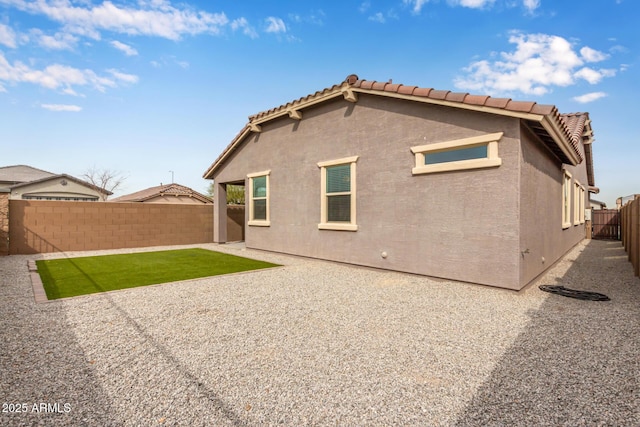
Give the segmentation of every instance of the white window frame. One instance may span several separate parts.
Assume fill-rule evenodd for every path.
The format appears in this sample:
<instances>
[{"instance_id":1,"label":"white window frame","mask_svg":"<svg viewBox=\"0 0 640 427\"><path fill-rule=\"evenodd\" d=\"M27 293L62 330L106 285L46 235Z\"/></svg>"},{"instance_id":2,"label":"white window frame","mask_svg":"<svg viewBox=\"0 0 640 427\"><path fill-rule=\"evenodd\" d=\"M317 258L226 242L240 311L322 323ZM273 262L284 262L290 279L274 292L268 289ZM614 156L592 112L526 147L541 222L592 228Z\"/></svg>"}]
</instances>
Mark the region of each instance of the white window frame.
<instances>
[{"instance_id":1,"label":"white window frame","mask_svg":"<svg viewBox=\"0 0 640 427\"><path fill-rule=\"evenodd\" d=\"M562 228L565 229L571 227L571 203L572 175L567 171L563 169L562 199Z\"/></svg>"},{"instance_id":2,"label":"white window frame","mask_svg":"<svg viewBox=\"0 0 640 427\"><path fill-rule=\"evenodd\" d=\"M316 164L321 169L321 219L317 229L325 230L357 231L358 227L356 221L356 163L359 156L353 156L334 160L320 162ZM350 164L350 191L333 195L350 195L350 222L329 222L327 219L327 211L328 207L327 198L326 168L333 166L345 165Z\"/></svg>"},{"instance_id":3,"label":"white window frame","mask_svg":"<svg viewBox=\"0 0 640 427\"><path fill-rule=\"evenodd\" d=\"M415 166L412 170L413 175L433 173L449 171L475 169L501 166L502 161L498 154L498 142L503 137L503 132L498 132L489 134L444 142L411 147L411 151L415 156ZM468 148L472 148L475 146L487 146L487 157L483 158L455 161L426 165L425 162L425 156L440 152L453 151Z\"/></svg>"},{"instance_id":4,"label":"white window frame","mask_svg":"<svg viewBox=\"0 0 640 427\"><path fill-rule=\"evenodd\" d=\"M270 175L271 169L266 171L252 173L247 175L248 181L248 191L246 199L249 204L249 219L247 223L249 226L270 227ZM254 219L254 208L253 183L254 178L262 177L266 177L266 197L257 199L266 199L266 220L258 220Z\"/></svg>"},{"instance_id":5,"label":"white window frame","mask_svg":"<svg viewBox=\"0 0 640 427\"><path fill-rule=\"evenodd\" d=\"M581 197L581 185L576 179L574 182L574 217L573 221L574 227L581 224L580 220L581 216L580 211L581 205L580 201Z\"/></svg>"},{"instance_id":6,"label":"white window frame","mask_svg":"<svg viewBox=\"0 0 640 427\"><path fill-rule=\"evenodd\" d=\"M580 189L580 224L584 224L586 221L585 204L586 194L586 190L585 186L581 186Z\"/></svg>"}]
</instances>

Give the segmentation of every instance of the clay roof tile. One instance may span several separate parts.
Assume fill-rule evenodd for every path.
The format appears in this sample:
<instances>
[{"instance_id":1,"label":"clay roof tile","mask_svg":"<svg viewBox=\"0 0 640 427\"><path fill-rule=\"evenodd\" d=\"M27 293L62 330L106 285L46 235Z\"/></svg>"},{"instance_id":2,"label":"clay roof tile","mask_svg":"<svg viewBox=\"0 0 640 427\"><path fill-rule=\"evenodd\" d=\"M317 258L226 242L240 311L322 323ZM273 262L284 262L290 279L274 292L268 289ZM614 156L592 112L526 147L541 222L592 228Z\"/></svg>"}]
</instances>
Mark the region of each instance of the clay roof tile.
<instances>
[{"instance_id":1,"label":"clay roof tile","mask_svg":"<svg viewBox=\"0 0 640 427\"><path fill-rule=\"evenodd\" d=\"M388 92L392 92L397 93L399 88L402 85L398 84L389 83L386 85L384 90Z\"/></svg>"},{"instance_id":2,"label":"clay roof tile","mask_svg":"<svg viewBox=\"0 0 640 427\"><path fill-rule=\"evenodd\" d=\"M466 104L483 106L486 102L489 97L490 96L472 95L467 95L464 100Z\"/></svg>"},{"instance_id":3,"label":"clay roof tile","mask_svg":"<svg viewBox=\"0 0 640 427\"><path fill-rule=\"evenodd\" d=\"M366 81L366 80L361 82L360 87L363 89L372 89L373 85L377 82L373 81Z\"/></svg>"},{"instance_id":4,"label":"clay roof tile","mask_svg":"<svg viewBox=\"0 0 640 427\"><path fill-rule=\"evenodd\" d=\"M467 97L468 93L454 92L449 92L446 96L445 100L448 101L454 102L465 103L465 98Z\"/></svg>"},{"instance_id":5,"label":"clay roof tile","mask_svg":"<svg viewBox=\"0 0 640 427\"><path fill-rule=\"evenodd\" d=\"M527 113L530 112L536 103L534 102L519 101L515 101L511 100L507 105L505 108L508 110L512 111L523 112Z\"/></svg>"},{"instance_id":6,"label":"clay roof tile","mask_svg":"<svg viewBox=\"0 0 640 427\"><path fill-rule=\"evenodd\" d=\"M429 93L429 98L433 99L437 99L444 100L450 92L451 91L443 90L431 90L430 95Z\"/></svg>"},{"instance_id":7,"label":"clay roof tile","mask_svg":"<svg viewBox=\"0 0 640 427\"><path fill-rule=\"evenodd\" d=\"M497 98L489 97L486 102L484 106L504 109L506 106L510 101L510 99L506 98Z\"/></svg>"},{"instance_id":8,"label":"clay roof tile","mask_svg":"<svg viewBox=\"0 0 640 427\"><path fill-rule=\"evenodd\" d=\"M412 95L417 96L425 97L429 97L430 92L434 89L428 88L424 88L416 87Z\"/></svg>"},{"instance_id":9,"label":"clay roof tile","mask_svg":"<svg viewBox=\"0 0 640 427\"><path fill-rule=\"evenodd\" d=\"M530 112L534 114L544 115L551 114L553 111L555 107L553 105L541 104L535 104Z\"/></svg>"},{"instance_id":10,"label":"clay roof tile","mask_svg":"<svg viewBox=\"0 0 640 427\"><path fill-rule=\"evenodd\" d=\"M398 89L398 93L401 94L408 95L412 95L417 87L418 86L412 86L400 85Z\"/></svg>"}]
</instances>

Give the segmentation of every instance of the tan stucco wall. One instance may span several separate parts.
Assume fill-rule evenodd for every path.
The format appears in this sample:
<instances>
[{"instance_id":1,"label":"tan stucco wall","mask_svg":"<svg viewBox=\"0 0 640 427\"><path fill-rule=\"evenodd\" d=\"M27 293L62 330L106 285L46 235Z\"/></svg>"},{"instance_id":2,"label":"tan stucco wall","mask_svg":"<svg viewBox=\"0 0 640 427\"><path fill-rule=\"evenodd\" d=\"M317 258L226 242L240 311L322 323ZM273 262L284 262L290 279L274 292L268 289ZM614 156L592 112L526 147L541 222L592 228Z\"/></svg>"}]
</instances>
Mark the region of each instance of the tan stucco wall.
<instances>
[{"instance_id":1,"label":"tan stucco wall","mask_svg":"<svg viewBox=\"0 0 640 427\"><path fill-rule=\"evenodd\" d=\"M573 223L573 182L577 179L582 185L587 186L587 174L584 162L576 167L564 165L536 141L536 137L528 129L522 127L522 162L520 180L521 190L520 209L520 239L521 261L520 283L524 286L548 268L563 255L585 237L585 224L573 225L566 229L562 228L562 211L563 201L562 196L563 166L573 175L572 183L571 218ZM588 206L588 194L585 190L585 206Z\"/></svg>"},{"instance_id":2,"label":"tan stucco wall","mask_svg":"<svg viewBox=\"0 0 640 427\"><path fill-rule=\"evenodd\" d=\"M519 121L512 118L365 95L361 95L357 104L339 100L306 110L301 121L285 118L263 125L263 132L247 139L244 144L214 176L216 183L243 181L249 173L270 170L270 227L246 227L246 247L262 249L517 289L520 285L519 187L520 166ZM505 132L498 149L503 164L497 168L413 176L414 157L409 147L499 132ZM320 218L320 172L317 162L357 155L357 232L318 230ZM380 256L383 251L389 255L385 260Z\"/></svg>"},{"instance_id":3,"label":"tan stucco wall","mask_svg":"<svg viewBox=\"0 0 640 427\"><path fill-rule=\"evenodd\" d=\"M80 197L84 198L89 197L95 197L100 198L100 193L93 189L66 178L60 177L55 179L34 183L16 188L11 191L11 200L21 199L26 195L45 197ZM63 180L67 185L62 185Z\"/></svg>"}]
</instances>

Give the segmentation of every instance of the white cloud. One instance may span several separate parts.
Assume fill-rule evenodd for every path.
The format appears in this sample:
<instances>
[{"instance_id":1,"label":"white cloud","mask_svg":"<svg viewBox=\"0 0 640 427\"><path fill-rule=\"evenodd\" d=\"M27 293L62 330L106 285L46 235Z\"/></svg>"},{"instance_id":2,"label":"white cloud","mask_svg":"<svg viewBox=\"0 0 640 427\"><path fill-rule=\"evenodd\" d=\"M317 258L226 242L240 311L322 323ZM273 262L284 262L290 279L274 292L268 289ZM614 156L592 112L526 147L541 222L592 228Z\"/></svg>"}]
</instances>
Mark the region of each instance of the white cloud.
<instances>
[{"instance_id":1,"label":"white cloud","mask_svg":"<svg viewBox=\"0 0 640 427\"><path fill-rule=\"evenodd\" d=\"M82 107L76 105L54 104L41 104L41 107L48 110L58 112L80 112L82 109Z\"/></svg>"},{"instance_id":2,"label":"white cloud","mask_svg":"<svg viewBox=\"0 0 640 427\"><path fill-rule=\"evenodd\" d=\"M453 6L460 6L469 8L473 8L477 9L491 6L496 0L448 0L449 4Z\"/></svg>"},{"instance_id":3,"label":"white cloud","mask_svg":"<svg viewBox=\"0 0 640 427\"><path fill-rule=\"evenodd\" d=\"M155 68L163 68L167 66L172 66L176 65L184 69L188 69L190 67L190 63L186 61L182 61L178 59L172 55L165 55L157 60L153 60L149 63Z\"/></svg>"},{"instance_id":4,"label":"white cloud","mask_svg":"<svg viewBox=\"0 0 640 427\"><path fill-rule=\"evenodd\" d=\"M603 78L615 75L615 70L605 69L595 69L583 66L586 60L600 61L607 57L590 48L582 48L578 54L571 43L562 37L543 34L532 34L512 33L508 42L516 46L515 51L509 52L501 52L497 61L482 60L474 62L464 69L465 75L455 79L455 87L491 94L504 94L512 92L521 92L527 94L542 95L550 91L553 86L567 86L575 84L579 78L593 84L598 83Z\"/></svg>"},{"instance_id":5,"label":"white cloud","mask_svg":"<svg viewBox=\"0 0 640 427\"><path fill-rule=\"evenodd\" d=\"M403 3L406 5L412 6L412 12L416 14L420 13L424 5L430 1L428 0L403 0Z\"/></svg>"},{"instance_id":6,"label":"white cloud","mask_svg":"<svg viewBox=\"0 0 640 427\"><path fill-rule=\"evenodd\" d=\"M160 0L138 1L139 8L124 5L119 6L110 1L104 1L99 5L94 5L88 2L73 2L69 0L40 0L36 1L16 0L0 0L0 4L11 6L32 14L43 15L63 25L67 32L96 39L100 39L100 31L105 30L123 34L155 36L176 40L187 34L192 35L207 33L212 34L219 34L224 26L228 24L228 19L224 13L210 13L193 9L185 6L180 8L171 5L168 1Z\"/></svg>"},{"instance_id":7,"label":"white cloud","mask_svg":"<svg viewBox=\"0 0 640 427\"><path fill-rule=\"evenodd\" d=\"M288 14L288 21L298 24L311 24L315 25L320 26L324 25L324 21L326 16L323 10L319 9L311 12L311 13L306 15L292 14Z\"/></svg>"},{"instance_id":8,"label":"white cloud","mask_svg":"<svg viewBox=\"0 0 640 427\"><path fill-rule=\"evenodd\" d=\"M474 9L483 9L492 7L495 4L496 0L446 0L447 4L452 7L464 7ZM419 14L425 5L431 1L429 0L403 0L403 4L407 5L412 8L412 13ZM528 13L533 13L540 5L540 0L522 0L522 4ZM361 12L365 11L368 7L370 3L364 3L359 7ZM506 3L510 6L514 6L515 2L511 0Z\"/></svg>"},{"instance_id":9,"label":"white cloud","mask_svg":"<svg viewBox=\"0 0 640 427\"><path fill-rule=\"evenodd\" d=\"M121 51L127 56L136 56L138 55L138 51L134 48L129 45L126 44L116 40L110 42L111 45L115 48Z\"/></svg>"},{"instance_id":10,"label":"white cloud","mask_svg":"<svg viewBox=\"0 0 640 427\"><path fill-rule=\"evenodd\" d=\"M9 27L3 24L0 24L0 44L4 45L10 48L16 48L17 44L16 43L16 36L14 31Z\"/></svg>"},{"instance_id":11,"label":"white cloud","mask_svg":"<svg viewBox=\"0 0 640 427\"><path fill-rule=\"evenodd\" d=\"M593 49L589 47L584 47L580 49L580 53L583 59L588 62L599 62L608 59L609 55L599 51Z\"/></svg>"},{"instance_id":12,"label":"white cloud","mask_svg":"<svg viewBox=\"0 0 640 427\"><path fill-rule=\"evenodd\" d=\"M50 65L45 68L40 70L34 69L19 61L15 61L13 64L9 63L0 51L0 85L3 83L15 84L24 83L29 83L41 86L45 88L58 91L67 94L76 94L73 87L89 87L102 92L106 92L106 88L114 88L118 86L118 82L134 83L137 82L137 76L114 72L110 72L113 78L101 76L88 69L83 70L59 64Z\"/></svg>"},{"instance_id":13,"label":"white cloud","mask_svg":"<svg viewBox=\"0 0 640 427\"><path fill-rule=\"evenodd\" d=\"M589 103L599 99L607 96L607 94L603 92L591 92L593 93L588 93L583 95L572 98L576 102L584 104L585 103Z\"/></svg>"},{"instance_id":14,"label":"white cloud","mask_svg":"<svg viewBox=\"0 0 640 427\"><path fill-rule=\"evenodd\" d=\"M265 31L268 33L283 33L287 31L286 26L283 20L279 18L275 17L267 17L266 20L267 27Z\"/></svg>"},{"instance_id":15,"label":"white cloud","mask_svg":"<svg viewBox=\"0 0 640 427\"><path fill-rule=\"evenodd\" d=\"M380 12L377 13L368 17L368 20L375 22L381 23L385 23L386 21L385 17L383 16L385 15Z\"/></svg>"},{"instance_id":16,"label":"white cloud","mask_svg":"<svg viewBox=\"0 0 640 427\"><path fill-rule=\"evenodd\" d=\"M253 39L258 38L258 34L256 31L248 22L245 17L241 17L231 22L230 26L233 31L242 30L242 33L248 36Z\"/></svg>"},{"instance_id":17,"label":"white cloud","mask_svg":"<svg viewBox=\"0 0 640 427\"><path fill-rule=\"evenodd\" d=\"M540 0L523 0L523 4L526 10L530 13L534 12L540 5Z\"/></svg>"},{"instance_id":18,"label":"white cloud","mask_svg":"<svg viewBox=\"0 0 640 427\"><path fill-rule=\"evenodd\" d=\"M131 84L136 83L139 81L139 77L135 75L123 73L113 69L108 69L110 70L107 70L116 80Z\"/></svg>"},{"instance_id":19,"label":"white cloud","mask_svg":"<svg viewBox=\"0 0 640 427\"><path fill-rule=\"evenodd\" d=\"M58 32L52 36L44 34L41 30L37 29L31 30L31 35L35 38L40 46L52 50L73 50L77 44L79 38L71 34Z\"/></svg>"},{"instance_id":20,"label":"white cloud","mask_svg":"<svg viewBox=\"0 0 640 427\"><path fill-rule=\"evenodd\" d=\"M610 69L603 69L595 70L591 68L587 67L583 67L573 75L578 78L582 78L591 84L596 84L600 82L604 77L611 77L615 75L617 71Z\"/></svg>"}]
</instances>

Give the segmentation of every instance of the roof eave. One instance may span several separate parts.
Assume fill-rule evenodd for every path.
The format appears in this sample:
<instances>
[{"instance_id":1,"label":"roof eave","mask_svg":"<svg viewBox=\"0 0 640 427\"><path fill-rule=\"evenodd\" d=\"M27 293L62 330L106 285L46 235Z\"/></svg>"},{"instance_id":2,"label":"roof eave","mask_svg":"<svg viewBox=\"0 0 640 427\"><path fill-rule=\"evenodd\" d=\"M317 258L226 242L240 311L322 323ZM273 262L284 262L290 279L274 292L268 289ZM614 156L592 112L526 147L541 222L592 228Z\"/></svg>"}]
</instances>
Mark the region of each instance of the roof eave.
<instances>
[{"instance_id":1,"label":"roof eave","mask_svg":"<svg viewBox=\"0 0 640 427\"><path fill-rule=\"evenodd\" d=\"M203 175L203 179L212 179L215 173L222 163L224 163L229 156L234 152L237 146L241 144L244 139L252 133L251 127L247 124L244 129L240 132L221 154L207 170Z\"/></svg>"},{"instance_id":2,"label":"roof eave","mask_svg":"<svg viewBox=\"0 0 640 427\"><path fill-rule=\"evenodd\" d=\"M566 137L559 125L559 123L552 114L543 117L540 123L553 139L556 143L558 147L566 157L571 165L574 166L578 165L581 161L577 154Z\"/></svg>"},{"instance_id":3,"label":"roof eave","mask_svg":"<svg viewBox=\"0 0 640 427\"><path fill-rule=\"evenodd\" d=\"M582 161L581 157L569 140L565 132L555 109L551 112L539 110L535 111L511 109L435 98L428 96L417 96L412 93L402 93L395 91L380 90L379 88L364 88L358 85L355 80L350 80L353 76L349 76L345 82L310 96L268 111L254 115L249 117L249 121L245 127L202 176L206 179L213 179L214 174L250 133L262 133L262 125L270 121L287 116L295 120L302 120L304 109L342 96L348 102L358 102L358 94L363 94L388 97L435 105L505 116L538 123L551 138L558 149L558 154L561 160L574 166Z\"/></svg>"}]
</instances>

